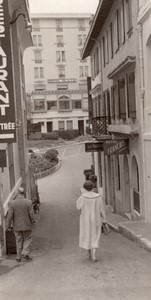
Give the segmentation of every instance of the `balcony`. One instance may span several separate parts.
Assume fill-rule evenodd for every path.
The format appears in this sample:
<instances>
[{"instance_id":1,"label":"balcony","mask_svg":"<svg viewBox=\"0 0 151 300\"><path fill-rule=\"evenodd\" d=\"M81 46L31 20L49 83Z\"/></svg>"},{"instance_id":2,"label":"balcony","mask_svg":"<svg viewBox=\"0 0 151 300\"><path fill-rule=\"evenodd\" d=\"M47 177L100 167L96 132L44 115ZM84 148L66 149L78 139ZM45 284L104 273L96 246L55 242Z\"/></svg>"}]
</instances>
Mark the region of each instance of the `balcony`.
<instances>
[{"instance_id":1,"label":"balcony","mask_svg":"<svg viewBox=\"0 0 151 300\"><path fill-rule=\"evenodd\" d=\"M93 117L92 120L92 135L97 139L109 139L110 137L108 130L109 118L105 116L101 116L97 117Z\"/></svg>"}]
</instances>

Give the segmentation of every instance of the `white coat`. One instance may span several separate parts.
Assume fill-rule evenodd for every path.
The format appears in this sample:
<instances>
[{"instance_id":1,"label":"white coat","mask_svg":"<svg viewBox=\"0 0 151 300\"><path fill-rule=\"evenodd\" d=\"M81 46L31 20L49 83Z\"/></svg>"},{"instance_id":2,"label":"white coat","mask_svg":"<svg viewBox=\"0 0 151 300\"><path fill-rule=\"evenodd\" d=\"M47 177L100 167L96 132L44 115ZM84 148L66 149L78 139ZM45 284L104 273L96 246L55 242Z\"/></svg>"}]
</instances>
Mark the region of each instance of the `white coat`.
<instances>
[{"instance_id":1,"label":"white coat","mask_svg":"<svg viewBox=\"0 0 151 300\"><path fill-rule=\"evenodd\" d=\"M85 191L78 199L76 203L76 206L79 211L80 209L80 222L79 243L79 247L86 249L98 248L99 244L99 238L100 240L102 222L105 222L106 217L105 216L105 212L102 198L99 194L92 191Z\"/></svg>"}]
</instances>

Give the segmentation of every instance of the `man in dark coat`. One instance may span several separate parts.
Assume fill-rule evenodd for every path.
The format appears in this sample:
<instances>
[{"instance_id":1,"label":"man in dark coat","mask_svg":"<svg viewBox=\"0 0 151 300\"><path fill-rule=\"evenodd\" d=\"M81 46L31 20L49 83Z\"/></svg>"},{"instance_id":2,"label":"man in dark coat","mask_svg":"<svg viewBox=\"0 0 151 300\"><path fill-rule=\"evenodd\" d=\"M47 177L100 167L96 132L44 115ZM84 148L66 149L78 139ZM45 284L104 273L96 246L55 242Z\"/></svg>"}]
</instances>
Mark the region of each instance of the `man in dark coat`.
<instances>
[{"instance_id":1,"label":"man in dark coat","mask_svg":"<svg viewBox=\"0 0 151 300\"><path fill-rule=\"evenodd\" d=\"M30 261L32 260L29 254L31 248L32 238L32 226L35 224L34 215L32 204L32 201L24 197L24 190L21 186L18 190L18 195L15 199L10 202L8 213L6 229L9 229L13 221L13 228L15 236L16 241L17 255L17 259L16 257L17 262L21 262L21 258L25 261Z\"/></svg>"}]
</instances>

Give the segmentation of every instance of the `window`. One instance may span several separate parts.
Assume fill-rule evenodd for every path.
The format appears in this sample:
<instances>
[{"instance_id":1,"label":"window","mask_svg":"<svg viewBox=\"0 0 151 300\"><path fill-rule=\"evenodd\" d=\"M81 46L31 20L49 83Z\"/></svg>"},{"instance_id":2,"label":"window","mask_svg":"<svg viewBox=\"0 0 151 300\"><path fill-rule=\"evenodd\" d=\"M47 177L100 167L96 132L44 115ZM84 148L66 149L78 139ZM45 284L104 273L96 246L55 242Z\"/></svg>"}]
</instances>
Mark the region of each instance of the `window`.
<instances>
[{"instance_id":1,"label":"window","mask_svg":"<svg viewBox=\"0 0 151 300\"><path fill-rule=\"evenodd\" d=\"M72 109L81 109L81 100L72 100Z\"/></svg>"},{"instance_id":2,"label":"window","mask_svg":"<svg viewBox=\"0 0 151 300\"><path fill-rule=\"evenodd\" d=\"M39 69L40 68L36 67L34 69L34 76L35 78L39 78L39 71L38 73Z\"/></svg>"},{"instance_id":3,"label":"window","mask_svg":"<svg viewBox=\"0 0 151 300\"><path fill-rule=\"evenodd\" d=\"M103 50L102 48L103 52L103 62L104 68L106 63L105 56L105 37L103 37Z\"/></svg>"},{"instance_id":4,"label":"window","mask_svg":"<svg viewBox=\"0 0 151 300\"><path fill-rule=\"evenodd\" d=\"M106 58L106 63L109 63L109 44L108 35L108 31L106 31L106 35L105 39L106 47L105 46L106 52L106 56L105 54Z\"/></svg>"},{"instance_id":5,"label":"window","mask_svg":"<svg viewBox=\"0 0 151 300\"><path fill-rule=\"evenodd\" d=\"M62 24L62 19L56 19L56 31L63 31Z\"/></svg>"},{"instance_id":6,"label":"window","mask_svg":"<svg viewBox=\"0 0 151 300\"><path fill-rule=\"evenodd\" d=\"M97 47L94 53L93 60L94 58L94 65L93 70L94 68L94 77L96 77L99 73L99 51L98 47Z\"/></svg>"},{"instance_id":7,"label":"window","mask_svg":"<svg viewBox=\"0 0 151 300\"><path fill-rule=\"evenodd\" d=\"M88 110L88 98L87 97L83 97L83 99L82 103L83 101L82 106L83 110Z\"/></svg>"},{"instance_id":8,"label":"window","mask_svg":"<svg viewBox=\"0 0 151 300\"><path fill-rule=\"evenodd\" d=\"M34 99L34 110L38 111L41 110L45 110L45 100L43 99Z\"/></svg>"},{"instance_id":9,"label":"window","mask_svg":"<svg viewBox=\"0 0 151 300\"><path fill-rule=\"evenodd\" d=\"M67 120L66 125L67 123L67 130L72 130L73 128L73 121L71 120Z\"/></svg>"},{"instance_id":10,"label":"window","mask_svg":"<svg viewBox=\"0 0 151 300\"><path fill-rule=\"evenodd\" d=\"M37 46L37 36L35 35L33 35L33 45L36 46Z\"/></svg>"},{"instance_id":11,"label":"window","mask_svg":"<svg viewBox=\"0 0 151 300\"><path fill-rule=\"evenodd\" d=\"M32 22L33 28L33 32L36 31L40 31L40 28L39 19L33 19Z\"/></svg>"},{"instance_id":12,"label":"window","mask_svg":"<svg viewBox=\"0 0 151 300\"><path fill-rule=\"evenodd\" d=\"M59 62L65 62L65 51L56 51L56 61Z\"/></svg>"},{"instance_id":13,"label":"window","mask_svg":"<svg viewBox=\"0 0 151 300\"><path fill-rule=\"evenodd\" d=\"M13 150L13 145L14 144L10 143L8 145L8 160L9 170L10 186L11 190L14 186L15 184L15 180L14 165Z\"/></svg>"},{"instance_id":14,"label":"window","mask_svg":"<svg viewBox=\"0 0 151 300\"><path fill-rule=\"evenodd\" d=\"M132 31L132 1L130 0L126 0L126 9L127 23L127 33L130 38Z\"/></svg>"},{"instance_id":15,"label":"window","mask_svg":"<svg viewBox=\"0 0 151 300\"><path fill-rule=\"evenodd\" d=\"M112 119L115 119L115 88L113 85L111 88L111 113Z\"/></svg>"},{"instance_id":16,"label":"window","mask_svg":"<svg viewBox=\"0 0 151 300\"><path fill-rule=\"evenodd\" d=\"M43 67L35 67L34 70L34 77L37 78L43 78L44 76L44 71Z\"/></svg>"},{"instance_id":17,"label":"window","mask_svg":"<svg viewBox=\"0 0 151 300\"><path fill-rule=\"evenodd\" d=\"M59 78L65 78L65 67L63 66L59 66L58 68L58 72Z\"/></svg>"},{"instance_id":18,"label":"window","mask_svg":"<svg viewBox=\"0 0 151 300\"><path fill-rule=\"evenodd\" d=\"M120 11L116 10L114 24L114 52L116 53L118 51L119 47L119 12Z\"/></svg>"},{"instance_id":19,"label":"window","mask_svg":"<svg viewBox=\"0 0 151 300\"><path fill-rule=\"evenodd\" d=\"M39 50L37 50L34 52L35 56L35 63L42 63L42 58L41 51Z\"/></svg>"},{"instance_id":20,"label":"window","mask_svg":"<svg viewBox=\"0 0 151 300\"><path fill-rule=\"evenodd\" d=\"M47 110L56 110L57 108L57 101L48 101L47 104Z\"/></svg>"},{"instance_id":21,"label":"window","mask_svg":"<svg viewBox=\"0 0 151 300\"><path fill-rule=\"evenodd\" d=\"M88 77L88 66L80 66L79 69L79 76L82 77Z\"/></svg>"},{"instance_id":22,"label":"window","mask_svg":"<svg viewBox=\"0 0 151 300\"><path fill-rule=\"evenodd\" d=\"M70 101L68 97L66 96L61 96L59 99L59 109L62 110L69 110L70 108Z\"/></svg>"},{"instance_id":23,"label":"window","mask_svg":"<svg viewBox=\"0 0 151 300\"><path fill-rule=\"evenodd\" d=\"M118 83L119 87L119 104L120 108L119 106L120 116L118 116L122 119L126 119L126 102L125 87L125 79L120 79Z\"/></svg>"},{"instance_id":24,"label":"window","mask_svg":"<svg viewBox=\"0 0 151 300\"><path fill-rule=\"evenodd\" d=\"M63 40L63 36L61 35L57 35L57 47L63 47L64 45Z\"/></svg>"},{"instance_id":25,"label":"window","mask_svg":"<svg viewBox=\"0 0 151 300\"><path fill-rule=\"evenodd\" d=\"M86 35L78 35L78 46L83 46L86 40Z\"/></svg>"},{"instance_id":26,"label":"window","mask_svg":"<svg viewBox=\"0 0 151 300\"><path fill-rule=\"evenodd\" d=\"M40 78L43 78L44 76L44 71L43 67L41 67L39 68L40 72Z\"/></svg>"},{"instance_id":27,"label":"window","mask_svg":"<svg viewBox=\"0 0 151 300\"><path fill-rule=\"evenodd\" d=\"M65 122L63 121L58 121L58 129L60 130L64 130L65 128Z\"/></svg>"},{"instance_id":28,"label":"window","mask_svg":"<svg viewBox=\"0 0 151 300\"><path fill-rule=\"evenodd\" d=\"M128 117L131 118L136 118L136 104L135 87L135 75L132 71L132 73L127 74L127 89L128 105Z\"/></svg>"},{"instance_id":29,"label":"window","mask_svg":"<svg viewBox=\"0 0 151 300\"><path fill-rule=\"evenodd\" d=\"M120 33L120 41L121 43L119 44L125 43L125 7L124 0L122 0L120 14L120 29L119 27Z\"/></svg>"},{"instance_id":30,"label":"window","mask_svg":"<svg viewBox=\"0 0 151 300\"><path fill-rule=\"evenodd\" d=\"M110 48L111 54L111 58L113 58L114 49L113 48L113 26L111 22L110 25Z\"/></svg>"},{"instance_id":31,"label":"window","mask_svg":"<svg viewBox=\"0 0 151 300\"><path fill-rule=\"evenodd\" d=\"M79 31L85 31L84 20L85 19L79 19L78 22Z\"/></svg>"}]
</instances>

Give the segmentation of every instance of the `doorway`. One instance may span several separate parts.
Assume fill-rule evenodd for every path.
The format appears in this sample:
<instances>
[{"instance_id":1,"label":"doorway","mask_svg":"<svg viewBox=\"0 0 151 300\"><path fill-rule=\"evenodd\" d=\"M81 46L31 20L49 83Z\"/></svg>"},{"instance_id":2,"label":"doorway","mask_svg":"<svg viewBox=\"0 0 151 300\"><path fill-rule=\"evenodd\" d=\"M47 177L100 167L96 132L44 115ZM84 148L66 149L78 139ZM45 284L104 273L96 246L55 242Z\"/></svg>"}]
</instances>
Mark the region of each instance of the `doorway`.
<instances>
[{"instance_id":1,"label":"doorway","mask_svg":"<svg viewBox=\"0 0 151 300\"><path fill-rule=\"evenodd\" d=\"M52 132L53 130L53 122L47 122L47 132Z\"/></svg>"},{"instance_id":2,"label":"doorway","mask_svg":"<svg viewBox=\"0 0 151 300\"><path fill-rule=\"evenodd\" d=\"M130 183L129 172L129 168L127 156L124 156L124 211L125 213L129 213L131 212L131 208L130 193Z\"/></svg>"},{"instance_id":3,"label":"doorway","mask_svg":"<svg viewBox=\"0 0 151 300\"><path fill-rule=\"evenodd\" d=\"M78 120L78 127L79 135L84 135L84 120Z\"/></svg>"}]
</instances>

